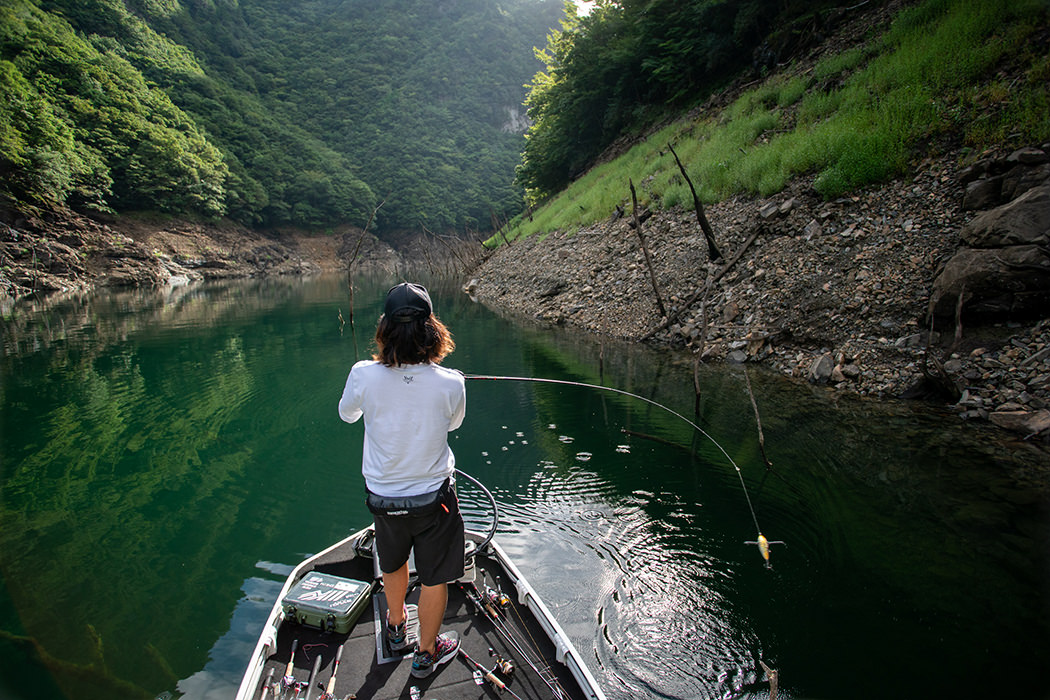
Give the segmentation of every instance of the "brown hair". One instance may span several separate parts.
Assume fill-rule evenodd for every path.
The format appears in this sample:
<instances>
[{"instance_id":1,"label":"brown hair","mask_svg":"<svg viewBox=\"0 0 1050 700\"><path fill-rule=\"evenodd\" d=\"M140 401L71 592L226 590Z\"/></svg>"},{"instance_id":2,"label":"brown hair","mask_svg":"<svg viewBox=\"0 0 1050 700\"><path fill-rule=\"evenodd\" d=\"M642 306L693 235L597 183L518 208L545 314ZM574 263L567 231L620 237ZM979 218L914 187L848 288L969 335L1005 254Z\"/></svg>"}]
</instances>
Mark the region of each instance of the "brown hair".
<instances>
[{"instance_id":1,"label":"brown hair","mask_svg":"<svg viewBox=\"0 0 1050 700\"><path fill-rule=\"evenodd\" d=\"M380 317L375 336L377 351L373 355L373 359L387 366L429 363L440 363L442 359L453 351L455 347L450 331L435 315L431 314L425 318L409 322L397 322L390 319L385 314Z\"/></svg>"}]
</instances>

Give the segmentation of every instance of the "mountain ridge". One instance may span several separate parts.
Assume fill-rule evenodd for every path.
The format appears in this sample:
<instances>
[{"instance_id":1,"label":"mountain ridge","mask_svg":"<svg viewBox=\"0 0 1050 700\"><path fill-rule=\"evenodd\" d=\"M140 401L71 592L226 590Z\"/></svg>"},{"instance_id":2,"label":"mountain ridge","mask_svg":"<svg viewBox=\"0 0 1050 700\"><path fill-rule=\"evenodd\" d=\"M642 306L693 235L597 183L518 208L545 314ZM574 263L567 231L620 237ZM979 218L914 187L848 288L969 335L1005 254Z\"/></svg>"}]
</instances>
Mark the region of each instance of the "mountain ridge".
<instances>
[{"instance_id":1,"label":"mountain ridge","mask_svg":"<svg viewBox=\"0 0 1050 700\"><path fill-rule=\"evenodd\" d=\"M0 163L7 175L2 186L14 198L37 204L53 202L84 212L158 210L178 215L225 216L252 227L363 225L374 214L373 231L427 229L461 233L487 228L495 215L506 218L522 209L521 192L512 183L523 135L505 128L509 110L522 105L526 83L539 66L532 52L565 11L557 0L458 0L454 2L404 0L358 3L317 0L290 5L270 0L156 3L145 0L11 0L0 7L0 76L6 95L0 102Z\"/></svg>"}]
</instances>

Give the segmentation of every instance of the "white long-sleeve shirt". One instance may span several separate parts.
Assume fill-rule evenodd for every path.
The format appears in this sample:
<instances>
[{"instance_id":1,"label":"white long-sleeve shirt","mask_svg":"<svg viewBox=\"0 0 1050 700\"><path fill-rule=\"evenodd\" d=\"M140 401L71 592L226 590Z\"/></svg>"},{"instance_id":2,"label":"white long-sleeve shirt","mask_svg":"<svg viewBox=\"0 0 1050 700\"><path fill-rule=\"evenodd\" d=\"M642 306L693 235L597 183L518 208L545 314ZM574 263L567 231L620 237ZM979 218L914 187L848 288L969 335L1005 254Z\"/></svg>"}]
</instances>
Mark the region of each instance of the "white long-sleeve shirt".
<instances>
[{"instance_id":1,"label":"white long-sleeve shirt","mask_svg":"<svg viewBox=\"0 0 1050 700\"><path fill-rule=\"evenodd\" d=\"M356 363L349 374L339 405L339 415L345 422L354 423L363 416L365 423L362 469L367 488L376 494L390 497L422 494L437 489L454 471L455 459L447 440L447 433L459 427L464 419L466 401L464 377L460 372L433 364L406 365L391 367L370 360Z\"/></svg>"}]
</instances>

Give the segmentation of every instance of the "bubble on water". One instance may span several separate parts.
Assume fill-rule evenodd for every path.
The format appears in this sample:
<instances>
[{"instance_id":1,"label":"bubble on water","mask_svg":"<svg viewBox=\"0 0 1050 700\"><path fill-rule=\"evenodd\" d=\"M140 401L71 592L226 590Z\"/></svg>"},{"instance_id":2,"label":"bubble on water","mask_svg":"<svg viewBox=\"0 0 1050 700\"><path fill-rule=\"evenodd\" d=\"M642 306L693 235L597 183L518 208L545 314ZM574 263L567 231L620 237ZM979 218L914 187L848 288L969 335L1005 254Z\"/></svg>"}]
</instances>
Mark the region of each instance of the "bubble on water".
<instances>
[{"instance_id":1,"label":"bubble on water","mask_svg":"<svg viewBox=\"0 0 1050 700\"><path fill-rule=\"evenodd\" d=\"M506 446L502 446L501 449L503 451L507 451L510 449Z\"/></svg>"},{"instance_id":2,"label":"bubble on water","mask_svg":"<svg viewBox=\"0 0 1050 700\"><path fill-rule=\"evenodd\" d=\"M616 445L616 452L621 453L630 453L630 445Z\"/></svg>"},{"instance_id":3,"label":"bubble on water","mask_svg":"<svg viewBox=\"0 0 1050 700\"><path fill-rule=\"evenodd\" d=\"M556 424L553 424L553 423L546 426L551 430L556 430L557 428Z\"/></svg>"},{"instance_id":4,"label":"bubble on water","mask_svg":"<svg viewBox=\"0 0 1050 700\"><path fill-rule=\"evenodd\" d=\"M586 452L580 452L576 454L576 458L578 461L585 462L589 461L592 457L592 453Z\"/></svg>"},{"instance_id":5,"label":"bubble on water","mask_svg":"<svg viewBox=\"0 0 1050 700\"><path fill-rule=\"evenodd\" d=\"M523 439L522 441L521 439L521 444L523 445L527 445L529 444L528 441Z\"/></svg>"},{"instance_id":6,"label":"bubble on water","mask_svg":"<svg viewBox=\"0 0 1050 700\"><path fill-rule=\"evenodd\" d=\"M553 468L556 466L554 462L549 460L540 460L539 466L546 468Z\"/></svg>"},{"instance_id":7,"label":"bubble on water","mask_svg":"<svg viewBox=\"0 0 1050 700\"><path fill-rule=\"evenodd\" d=\"M489 456L489 455L488 451L482 451L481 454L481 456L485 457Z\"/></svg>"},{"instance_id":8,"label":"bubble on water","mask_svg":"<svg viewBox=\"0 0 1050 700\"><path fill-rule=\"evenodd\" d=\"M524 433L520 431L519 431L517 432L516 433L516 437L520 438L524 437Z\"/></svg>"},{"instance_id":9,"label":"bubble on water","mask_svg":"<svg viewBox=\"0 0 1050 700\"><path fill-rule=\"evenodd\" d=\"M558 438L559 441L566 444L570 444L575 440L572 437L564 435L560 435Z\"/></svg>"}]
</instances>

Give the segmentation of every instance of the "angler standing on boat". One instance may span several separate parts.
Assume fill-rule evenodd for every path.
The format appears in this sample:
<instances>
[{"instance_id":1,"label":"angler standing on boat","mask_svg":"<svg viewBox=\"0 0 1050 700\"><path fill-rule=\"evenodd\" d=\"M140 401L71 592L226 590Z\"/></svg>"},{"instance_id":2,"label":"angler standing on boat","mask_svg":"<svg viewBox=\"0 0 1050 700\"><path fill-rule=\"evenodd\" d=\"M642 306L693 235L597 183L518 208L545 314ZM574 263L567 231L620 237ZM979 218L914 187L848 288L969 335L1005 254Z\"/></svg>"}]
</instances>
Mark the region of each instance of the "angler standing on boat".
<instances>
[{"instance_id":1,"label":"angler standing on boat","mask_svg":"<svg viewBox=\"0 0 1050 700\"><path fill-rule=\"evenodd\" d=\"M351 424L364 416L365 427L362 466L370 509L375 517L375 535L388 607L387 634L391 650L406 648L408 609L405 602L409 580L408 557L414 545L416 571L420 582L418 647L413 658L412 676L425 677L456 655L460 643L455 631L439 634L447 602L447 584L464 575L464 526L452 482L455 462L446 434L460 426L465 414L465 386L463 374L437 364L455 348L450 332L434 314L428 292L422 285L402 283L389 290L375 336L377 350L372 360L358 362L351 369L339 405L340 418Z\"/></svg>"}]
</instances>

